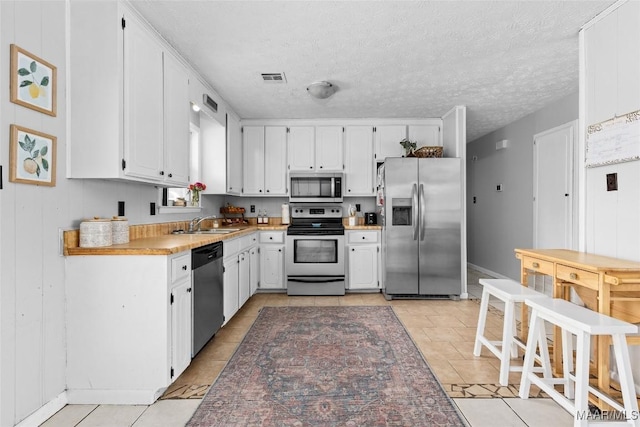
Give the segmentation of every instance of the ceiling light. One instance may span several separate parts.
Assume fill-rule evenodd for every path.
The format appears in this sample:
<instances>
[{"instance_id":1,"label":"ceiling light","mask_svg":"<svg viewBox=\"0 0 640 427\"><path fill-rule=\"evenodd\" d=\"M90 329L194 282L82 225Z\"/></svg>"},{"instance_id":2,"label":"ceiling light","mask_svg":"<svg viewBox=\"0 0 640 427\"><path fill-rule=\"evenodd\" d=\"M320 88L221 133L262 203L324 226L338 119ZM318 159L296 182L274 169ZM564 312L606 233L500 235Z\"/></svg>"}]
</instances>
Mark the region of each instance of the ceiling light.
<instances>
[{"instance_id":1,"label":"ceiling light","mask_svg":"<svg viewBox=\"0 0 640 427\"><path fill-rule=\"evenodd\" d=\"M201 108L196 104L194 103L190 104L192 105L192 110L195 112L199 112Z\"/></svg>"},{"instance_id":2,"label":"ceiling light","mask_svg":"<svg viewBox=\"0 0 640 427\"><path fill-rule=\"evenodd\" d=\"M325 99L331 96L337 91L337 87L331 83L326 81L319 81L311 84L307 87L308 93L312 96L319 99Z\"/></svg>"}]
</instances>

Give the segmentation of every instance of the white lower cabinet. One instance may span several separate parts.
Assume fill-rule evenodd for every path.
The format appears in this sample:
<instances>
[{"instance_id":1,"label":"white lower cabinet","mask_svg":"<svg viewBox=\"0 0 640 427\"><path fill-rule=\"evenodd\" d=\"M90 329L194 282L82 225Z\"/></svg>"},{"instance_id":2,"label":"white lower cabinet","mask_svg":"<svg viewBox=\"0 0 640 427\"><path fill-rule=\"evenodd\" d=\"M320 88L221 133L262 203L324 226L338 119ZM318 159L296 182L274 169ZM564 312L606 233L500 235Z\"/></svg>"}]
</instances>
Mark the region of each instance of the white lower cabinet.
<instances>
[{"instance_id":1,"label":"white lower cabinet","mask_svg":"<svg viewBox=\"0 0 640 427\"><path fill-rule=\"evenodd\" d=\"M152 255L136 255L70 256L66 258L67 396L69 404L151 404L159 397L189 363L191 348L191 252L183 252L172 256Z\"/></svg>"},{"instance_id":2,"label":"white lower cabinet","mask_svg":"<svg viewBox=\"0 0 640 427\"><path fill-rule=\"evenodd\" d=\"M251 262L251 251L257 252L258 237L257 233L253 233L246 236L223 241L224 259L223 263L224 269L223 279L224 283L223 290L224 310L225 323L227 323L253 294L255 292L252 288L252 280L257 280L258 270L254 270L256 264Z\"/></svg>"},{"instance_id":3,"label":"white lower cabinet","mask_svg":"<svg viewBox=\"0 0 640 427\"><path fill-rule=\"evenodd\" d=\"M351 231L346 231L347 249L347 288L351 290L372 289L380 289L380 284L380 231L375 230L357 231Z\"/></svg>"},{"instance_id":4,"label":"white lower cabinet","mask_svg":"<svg viewBox=\"0 0 640 427\"><path fill-rule=\"evenodd\" d=\"M261 279L259 285L260 289L286 289L285 260L284 231L263 231L260 234L260 274Z\"/></svg>"}]
</instances>

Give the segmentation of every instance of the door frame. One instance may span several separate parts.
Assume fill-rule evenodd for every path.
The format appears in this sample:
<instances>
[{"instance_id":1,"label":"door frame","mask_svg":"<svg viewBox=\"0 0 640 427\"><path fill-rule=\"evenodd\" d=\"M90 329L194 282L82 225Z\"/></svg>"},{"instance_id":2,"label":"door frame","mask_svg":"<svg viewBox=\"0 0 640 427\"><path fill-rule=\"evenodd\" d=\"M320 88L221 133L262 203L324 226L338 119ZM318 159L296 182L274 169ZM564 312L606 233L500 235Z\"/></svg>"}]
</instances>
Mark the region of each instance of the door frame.
<instances>
[{"instance_id":1,"label":"door frame","mask_svg":"<svg viewBox=\"0 0 640 427\"><path fill-rule=\"evenodd\" d=\"M568 249L577 249L578 245L578 202L579 198L578 191L578 161L577 157L579 152L577 145L577 138L578 120L574 120L541 132L534 134L533 139L533 233L533 246L537 248L538 242L538 208L536 203L538 194L538 169L536 166L539 160L538 156L538 146L535 141L542 137L567 129L569 130L570 137L567 170L568 177L570 182L569 187L569 201L568 206L570 246Z\"/></svg>"}]
</instances>

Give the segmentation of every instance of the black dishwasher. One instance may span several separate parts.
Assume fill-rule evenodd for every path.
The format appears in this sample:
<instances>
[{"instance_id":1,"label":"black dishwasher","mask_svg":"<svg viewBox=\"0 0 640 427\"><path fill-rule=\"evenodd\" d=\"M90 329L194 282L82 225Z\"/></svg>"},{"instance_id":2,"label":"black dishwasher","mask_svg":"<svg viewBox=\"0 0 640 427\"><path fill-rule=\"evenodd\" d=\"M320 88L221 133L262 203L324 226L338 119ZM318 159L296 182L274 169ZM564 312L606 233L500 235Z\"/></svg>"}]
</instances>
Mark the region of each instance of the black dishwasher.
<instances>
[{"instance_id":1,"label":"black dishwasher","mask_svg":"<svg viewBox=\"0 0 640 427\"><path fill-rule=\"evenodd\" d=\"M198 353L220 328L224 322L223 307L223 242L217 242L192 250L193 287L192 298L192 358Z\"/></svg>"}]
</instances>

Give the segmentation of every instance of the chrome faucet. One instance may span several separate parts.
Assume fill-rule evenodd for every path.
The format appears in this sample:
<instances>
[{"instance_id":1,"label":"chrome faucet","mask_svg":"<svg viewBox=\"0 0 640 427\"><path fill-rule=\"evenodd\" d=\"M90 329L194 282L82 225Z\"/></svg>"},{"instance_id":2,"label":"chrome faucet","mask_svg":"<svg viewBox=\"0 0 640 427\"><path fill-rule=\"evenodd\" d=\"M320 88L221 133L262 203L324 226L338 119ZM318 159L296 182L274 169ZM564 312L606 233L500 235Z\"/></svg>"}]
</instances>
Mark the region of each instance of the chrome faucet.
<instances>
[{"instance_id":1,"label":"chrome faucet","mask_svg":"<svg viewBox=\"0 0 640 427\"><path fill-rule=\"evenodd\" d=\"M211 219L217 219L216 215L211 215L207 216L201 217L196 217L190 221L189 226L189 232L197 231L196 230L196 226L198 231L200 230L201 223L206 220Z\"/></svg>"}]
</instances>

